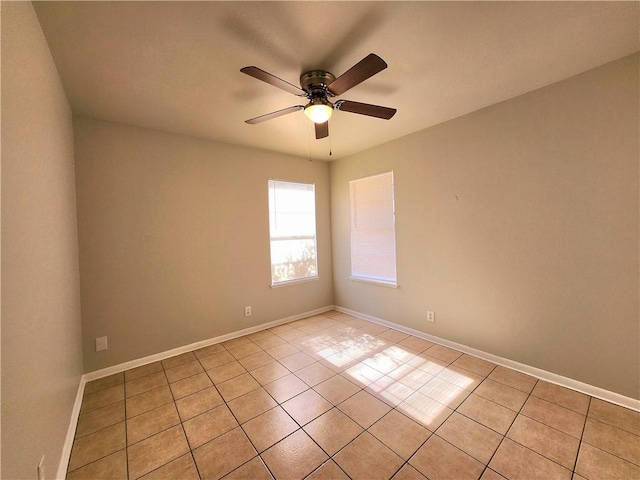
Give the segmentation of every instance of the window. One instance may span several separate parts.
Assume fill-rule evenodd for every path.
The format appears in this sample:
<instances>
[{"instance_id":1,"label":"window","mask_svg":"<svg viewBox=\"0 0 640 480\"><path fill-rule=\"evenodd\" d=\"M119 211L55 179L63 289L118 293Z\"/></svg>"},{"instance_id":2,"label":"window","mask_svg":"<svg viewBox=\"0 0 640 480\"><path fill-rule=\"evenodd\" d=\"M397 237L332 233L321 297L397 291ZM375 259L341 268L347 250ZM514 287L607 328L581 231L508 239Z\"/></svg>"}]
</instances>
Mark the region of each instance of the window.
<instances>
[{"instance_id":1,"label":"window","mask_svg":"<svg viewBox=\"0 0 640 480\"><path fill-rule=\"evenodd\" d=\"M395 228L394 191L393 171L382 174L350 181L351 225L351 279L356 280L361 280L393 287L397 286L396 273Z\"/></svg>"},{"instance_id":2,"label":"window","mask_svg":"<svg viewBox=\"0 0 640 480\"><path fill-rule=\"evenodd\" d=\"M276 180L268 180L271 266L272 286L306 279L317 278L316 240L315 193L315 184L294 183Z\"/></svg>"}]
</instances>

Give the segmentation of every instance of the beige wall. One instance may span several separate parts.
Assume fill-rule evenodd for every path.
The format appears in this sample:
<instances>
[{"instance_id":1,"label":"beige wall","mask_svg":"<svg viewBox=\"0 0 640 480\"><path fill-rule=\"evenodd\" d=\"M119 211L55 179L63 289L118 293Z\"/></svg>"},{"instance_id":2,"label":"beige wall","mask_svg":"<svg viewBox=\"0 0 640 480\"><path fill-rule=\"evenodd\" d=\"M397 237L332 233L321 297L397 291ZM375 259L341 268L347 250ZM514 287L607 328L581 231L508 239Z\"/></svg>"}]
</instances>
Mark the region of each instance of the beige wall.
<instances>
[{"instance_id":1,"label":"beige wall","mask_svg":"<svg viewBox=\"0 0 640 480\"><path fill-rule=\"evenodd\" d=\"M639 249L639 153L638 58L636 54L577 76L331 164L331 193L335 304L635 398L640 398ZM398 290L349 281L349 180L389 170L395 173ZM435 310L436 324L428 324L425 319L427 310Z\"/></svg>"},{"instance_id":2,"label":"beige wall","mask_svg":"<svg viewBox=\"0 0 640 480\"><path fill-rule=\"evenodd\" d=\"M2 237L2 479L35 478L37 465L44 453L46 478L53 478L56 473L82 371L81 333L73 153L73 137L71 112L31 3L27 2L2 2Z\"/></svg>"},{"instance_id":3,"label":"beige wall","mask_svg":"<svg viewBox=\"0 0 640 480\"><path fill-rule=\"evenodd\" d=\"M91 371L333 304L329 194L329 166L323 162L310 163L302 159L84 118L76 118L74 122L85 371ZM270 271L267 182L269 177L316 184L319 280L272 289L270 285ZM95 337L108 336L109 350L95 353ZM244 317L244 306L252 306L253 316Z\"/></svg>"}]
</instances>

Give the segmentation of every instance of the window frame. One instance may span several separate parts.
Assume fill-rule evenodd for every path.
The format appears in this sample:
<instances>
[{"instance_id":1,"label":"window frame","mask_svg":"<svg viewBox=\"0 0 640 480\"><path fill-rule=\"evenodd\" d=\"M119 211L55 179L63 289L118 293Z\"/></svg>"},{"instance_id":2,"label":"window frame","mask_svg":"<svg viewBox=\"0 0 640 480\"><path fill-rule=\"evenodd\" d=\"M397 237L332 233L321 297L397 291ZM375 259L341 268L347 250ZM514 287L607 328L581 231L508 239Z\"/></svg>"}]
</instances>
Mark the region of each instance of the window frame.
<instances>
[{"instance_id":1,"label":"window frame","mask_svg":"<svg viewBox=\"0 0 640 480\"><path fill-rule=\"evenodd\" d=\"M353 281L381 286L391 288L398 288L397 261L397 245L395 191L395 176L393 170L388 171L355 179L349 181L349 214L350 236L350 272L349 279ZM354 185L356 189L359 183L383 176L390 176L391 210L391 223L393 232L392 235L391 249L393 257L393 278L380 276L359 274L354 274L354 248L354 229L354 222L357 206L354 201ZM362 216L362 210L358 213Z\"/></svg>"},{"instance_id":2,"label":"window frame","mask_svg":"<svg viewBox=\"0 0 640 480\"><path fill-rule=\"evenodd\" d=\"M315 183L300 182L280 179L276 178L269 178L267 183L269 236L269 252L271 275L271 288L277 288L289 285L319 280L317 237L317 214L316 187ZM277 215L277 205L272 206L272 187L275 194L277 184L284 184L295 185L305 187L310 187L313 195L313 234L285 235L277 236L272 230L272 215ZM273 249L273 242L284 241L291 241L294 240L313 240L313 258L315 273L312 275L276 281L274 276ZM274 266L283 265L283 263L279 263ZM293 264L302 262L290 262Z\"/></svg>"}]
</instances>

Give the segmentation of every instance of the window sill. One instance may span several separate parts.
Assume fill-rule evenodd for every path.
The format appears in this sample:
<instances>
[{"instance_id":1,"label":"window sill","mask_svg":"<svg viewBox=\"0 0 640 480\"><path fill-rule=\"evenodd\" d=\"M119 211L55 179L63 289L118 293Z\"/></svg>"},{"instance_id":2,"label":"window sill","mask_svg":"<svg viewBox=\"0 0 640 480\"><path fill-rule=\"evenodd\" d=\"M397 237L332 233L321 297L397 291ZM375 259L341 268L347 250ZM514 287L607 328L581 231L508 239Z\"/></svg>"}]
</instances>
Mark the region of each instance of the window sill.
<instances>
[{"instance_id":1,"label":"window sill","mask_svg":"<svg viewBox=\"0 0 640 480\"><path fill-rule=\"evenodd\" d=\"M398 284L394 282L391 282L373 279L367 278L350 276L349 279L353 281L363 283L381 286L395 289L399 288Z\"/></svg>"},{"instance_id":2,"label":"window sill","mask_svg":"<svg viewBox=\"0 0 640 480\"><path fill-rule=\"evenodd\" d=\"M292 280L284 281L273 284L270 285L271 288L278 288L295 284L312 282L316 281L320 278L317 276L313 277L308 277L300 279L296 279Z\"/></svg>"}]
</instances>

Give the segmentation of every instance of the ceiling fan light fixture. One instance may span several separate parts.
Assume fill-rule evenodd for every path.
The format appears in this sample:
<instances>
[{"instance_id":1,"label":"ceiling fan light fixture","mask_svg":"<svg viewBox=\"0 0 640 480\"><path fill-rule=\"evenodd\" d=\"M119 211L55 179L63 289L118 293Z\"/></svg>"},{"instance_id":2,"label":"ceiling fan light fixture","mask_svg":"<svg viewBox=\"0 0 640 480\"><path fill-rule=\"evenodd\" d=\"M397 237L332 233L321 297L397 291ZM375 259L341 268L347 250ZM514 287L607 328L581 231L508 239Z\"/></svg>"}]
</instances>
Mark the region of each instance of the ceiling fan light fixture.
<instances>
[{"instance_id":1,"label":"ceiling fan light fixture","mask_svg":"<svg viewBox=\"0 0 640 480\"><path fill-rule=\"evenodd\" d=\"M321 98L316 98L312 100L305 107L304 112L307 117L315 123L319 124L327 122L331 116L333 112L333 106L328 100Z\"/></svg>"}]
</instances>

